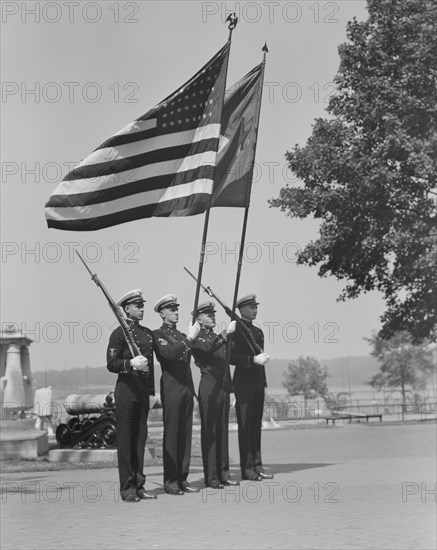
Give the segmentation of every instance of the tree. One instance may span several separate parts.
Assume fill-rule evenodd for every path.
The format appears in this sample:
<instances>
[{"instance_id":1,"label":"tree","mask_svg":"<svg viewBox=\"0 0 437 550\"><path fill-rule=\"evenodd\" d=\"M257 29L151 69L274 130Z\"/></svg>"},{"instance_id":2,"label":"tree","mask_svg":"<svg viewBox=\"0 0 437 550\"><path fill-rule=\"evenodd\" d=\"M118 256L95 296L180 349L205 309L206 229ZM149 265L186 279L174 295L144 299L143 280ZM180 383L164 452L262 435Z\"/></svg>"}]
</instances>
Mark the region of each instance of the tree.
<instances>
[{"instance_id":1,"label":"tree","mask_svg":"<svg viewBox=\"0 0 437 550\"><path fill-rule=\"evenodd\" d=\"M296 360L290 362L287 371L284 371L283 377L284 377L283 385L287 390L290 396L303 395L304 403L304 416L306 416L307 410L307 399L313 399L318 396L324 397L328 391L326 383L327 373L326 367L322 368L316 358L310 357L305 358L301 356Z\"/></svg>"},{"instance_id":2,"label":"tree","mask_svg":"<svg viewBox=\"0 0 437 550\"><path fill-rule=\"evenodd\" d=\"M416 390L424 388L428 377L436 371L434 351L429 344L423 343L414 345L411 336L404 332L399 332L389 339L383 339L375 335L366 339L372 347L371 355L377 358L380 363L380 372L373 376L369 382L371 386L379 390L384 387L401 388L402 404L406 404L406 390L408 386Z\"/></svg>"},{"instance_id":3,"label":"tree","mask_svg":"<svg viewBox=\"0 0 437 550\"><path fill-rule=\"evenodd\" d=\"M270 201L270 205L300 219L312 216L321 221L318 238L303 249L298 258L299 263L319 267L319 276L332 275L347 283L338 299L354 298L364 292L376 289L382 293L386 304L380 336L389 337L399 330L407 330L417 342L425 338L436 339L437 305L437 38L437 6L433 0L368 0L369 18L361 23L355 19L347 24L348 42L339 46L340 66L335 78L336 92L330 99L327 110L329 118L316 120L310 137L304 147L297 145L286 155L290 168L302 182L301 186L281 188L279 197Z\"/></svg>"}]
</instances>

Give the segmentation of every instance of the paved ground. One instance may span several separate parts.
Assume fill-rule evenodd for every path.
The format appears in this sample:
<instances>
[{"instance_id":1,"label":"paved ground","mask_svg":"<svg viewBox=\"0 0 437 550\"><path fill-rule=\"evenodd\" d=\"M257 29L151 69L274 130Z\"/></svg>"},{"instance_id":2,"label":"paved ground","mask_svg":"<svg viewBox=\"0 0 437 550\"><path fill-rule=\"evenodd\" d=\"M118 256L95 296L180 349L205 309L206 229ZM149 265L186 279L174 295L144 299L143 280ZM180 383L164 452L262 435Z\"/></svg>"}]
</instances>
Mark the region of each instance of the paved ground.
<instances>
[{"instance_id":1,"label":"paved ground","mask_svg":"<svg viewBox=\"0 0 437 550\"><path fill-rule=\"evenodd\" d=\"M375 424L346 424L325 428L263 430L263 452L266 469L275 475L274 480L262 483L245 481L239 487L216 491L203 488L200 493L176 497L163 494L161 466L147 467L147 488L158 495L157 501L130 504L119 501L117 489L117 469L2 474L1 549L10 549L167 549L207 549L230 548L255 549L434 549L436 545L435 515L436 511L436 423L407 425ZM237 434L232 432L230 438L233 478L240 479L237 464ZM193 485L202 487L202 470L194 465L190 478Z\"/></svg>"}]
</instances>

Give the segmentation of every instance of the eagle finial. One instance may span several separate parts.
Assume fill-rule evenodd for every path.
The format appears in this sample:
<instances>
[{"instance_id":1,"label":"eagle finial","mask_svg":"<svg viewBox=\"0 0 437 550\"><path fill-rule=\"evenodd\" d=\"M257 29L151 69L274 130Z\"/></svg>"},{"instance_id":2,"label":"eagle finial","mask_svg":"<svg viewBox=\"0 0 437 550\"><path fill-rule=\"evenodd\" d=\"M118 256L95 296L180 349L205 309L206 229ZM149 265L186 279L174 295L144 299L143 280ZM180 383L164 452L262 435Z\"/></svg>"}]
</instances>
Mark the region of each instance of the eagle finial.
<instances>
[{"instance_id":1,"label":"eagle finial","mask_svg":"<svg viewBox=\"0 0 437 550\"><path fill-rule=\"evenodd\" d=\"M228 29L232 30L236 28L238 21L238 17L237 17L235 12L231 13L233 14L229 14L226 20L226 22L229 21Z\"/></svg>"}]
</instances>

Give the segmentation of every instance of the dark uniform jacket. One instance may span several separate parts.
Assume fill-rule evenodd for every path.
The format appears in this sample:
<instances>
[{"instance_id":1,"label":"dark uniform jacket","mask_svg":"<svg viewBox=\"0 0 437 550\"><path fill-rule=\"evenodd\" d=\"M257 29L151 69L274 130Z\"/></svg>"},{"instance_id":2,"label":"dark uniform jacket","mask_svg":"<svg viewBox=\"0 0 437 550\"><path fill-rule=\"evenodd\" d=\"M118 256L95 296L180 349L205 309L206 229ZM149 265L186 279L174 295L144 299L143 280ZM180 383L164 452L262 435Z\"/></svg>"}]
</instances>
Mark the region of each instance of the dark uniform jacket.
<instances>
[{"instance_id":1,"label":"dark uniform jacket","mask_svg":"<svg viewBox=\"0 0 437 550\"><path fill-rule=\"evenodd\" d=\"M188 353L192 345L189 339L172 325L165 323L160 328L153 331L156 348L156 354L161 367L164 379L168 380L172 379L180 384L194 387L193 384L189 360Z\"/></svg>"},{"instance_id":2,"label":"dark uniform jacket","mask_svg":"<svg viewBox=\"0 0 437 550\"><path fill-rule=\"evenodd\" d=\"M196 365L199 367L202 374L210 374L219 379L222 379L225 373L226 345L225 347L226 339L221 335L217 335L210 329L206 328L202 328L199 333L193 345L192 350Z\"/></svg>"},{"instance_id":3,"label":"dark uniform jacket","mask_svg":"<svg viewBox=\"0 0 437 550\"><path fill-rule=\"evenodd\" d=\"M151 330L136 323L129 322L136 342L143 356L148 360L149 374L137 370L133 370L130 364L132 357L121 327L119 327L113 331L110 337L107 353L107 367L109 371L118 374L118 378L117 382L123 382L137 396L139 392L143 393L145 388L148 395L155 395L154 378L154 365L153 360L154 338Z\"/></svg>"},{"instance_id":4,"label":"dark uniform jacket","mask_svg":"<svg viewBox=\"0 0 437 550\"><path fill-rule=\"evenodd\" d=\"M265 367L257 364L253 362L254 355L258 355L261 351L255 350L255 354L252 350L249 344L243 334L243 329L237 324L233 343L231 347L231 352L230 363L236 366L236 372L238 371L249 374L250 371L251 378L255 378L266 386L267 386ZM241 320L252 334L253 338L262 351L264 348L264 335L262 330L251 322L243 319Z\"/></svg>"}]
</instances>

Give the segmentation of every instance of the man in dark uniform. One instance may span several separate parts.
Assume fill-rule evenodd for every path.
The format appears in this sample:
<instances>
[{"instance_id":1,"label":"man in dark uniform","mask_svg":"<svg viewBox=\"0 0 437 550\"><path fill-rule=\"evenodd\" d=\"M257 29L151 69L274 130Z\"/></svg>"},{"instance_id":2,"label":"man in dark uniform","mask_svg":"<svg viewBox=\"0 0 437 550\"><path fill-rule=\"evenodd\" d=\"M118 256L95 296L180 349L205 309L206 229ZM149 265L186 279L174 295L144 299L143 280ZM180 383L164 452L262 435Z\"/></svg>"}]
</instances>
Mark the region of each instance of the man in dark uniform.
<instances>
[{"instance_id":1,"label":"man in dark uniform","mask_svg":"<svg viewBox=\"0 0 437 550\"><path fill-rule=\"evenodd\" d=\"M149 493L144 489L145 477L143 470L145 447L147 436L147 422L149 410L149 396L154 394L153 343L153 334L151 330L138 324L143 318L145 301L141 289L135 289L124 295L117 303L125 313L141 355L133 357L130 351L121 327L116 328L111 334L107 351L107 370L118 374L114 395L115 403L117 442L117 451L121 498L128 502L138 502L142 500L157 499L156 495Z\"/></svg>"},{"instance_id":2,"label":"man in dark uniform","mask_svg":"<svg viewBox=\"0 0 437 550\"><path fill-rule=\"evenodd\" d=\"M196 323L190 327L187 336L175 328L179 319L177 297L171 294L163 297L156 304L154 309L161 317L163 321L161 328L153 331L156 345L156 356L161 365L162 372L161 383L161 398L163 409L164 430L163 443L164 477L164 488L167 493L173 495L183 495L187 493L200 492L197 488L191 487L187 480L190 465L191 449L193 406L194 388L190 366L190 357L189 353L193 342L200 330L200 326Z\"/></svg>"},{"instance_id":3,"label":"man in dark uniform","mask_svg":"<svg viewBox=\"0 0 437 550\"><path fill-rule=\"evenodd\" d=\"M201 328L198 336L193 344L192 351L196 364L201 369L201 377L198 394L199 408L201 419L201 443L205 485L215 489L220 489L230 485L239 485L239 482L230 480L228 446L229 400L229 392L224 386L223 381L226 371L226 345L227 335L235 332L235 321L231 321L228 326L219 336L212 331L215 325L215 303L210 301L197 305L197 321Z\"/></svg>"},{"instance_id":4,"label":"man in dark uniform","mask_svg":"<svg viewBox=\"0 0 437 550\"><path fill-rule=\"evenodd\" d=\"M243 479L257 480L270 479L274 476L265 473L262 465L261 450L261 432L266 383L265 366L269 360L269 356L263 351L264 345L264 338L263 331L252 323L256 319L258 308L258 303L254 294L250 294L239 299L237 305L243 322L247 329L248 338L244 333L243 329L237 325L235 333L235 339L231 348L231 362L235 367L233 381L236 400L236 412L237 416L241 474Z\"/></svg>"}]
</instances>

